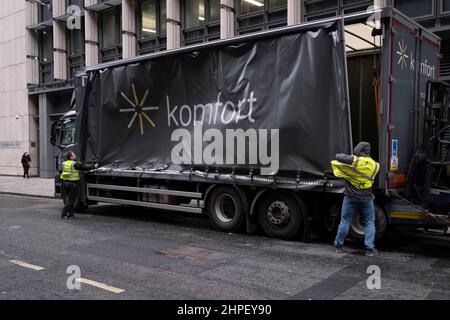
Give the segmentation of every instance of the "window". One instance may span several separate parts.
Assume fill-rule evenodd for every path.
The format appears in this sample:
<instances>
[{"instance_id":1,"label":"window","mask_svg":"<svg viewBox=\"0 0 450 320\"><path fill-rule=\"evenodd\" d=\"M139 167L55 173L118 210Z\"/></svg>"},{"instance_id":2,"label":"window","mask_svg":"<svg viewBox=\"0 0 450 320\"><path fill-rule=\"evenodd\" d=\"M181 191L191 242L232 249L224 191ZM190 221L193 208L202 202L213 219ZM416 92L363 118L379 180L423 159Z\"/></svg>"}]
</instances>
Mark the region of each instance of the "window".
<instances>
[{"instance_id":1,"label":"window","mask_svg":"<svg viewBox=\"0 0 450 320\"><path fill-rule=\"evenodd\" d=\"M182 21L183 29L183 41L185 45L216 39L220 38L220 0L185 0L182 8L184 13Z\"/></svg>"},{"instance_id":2,"label":"window","mask_svg":"<svg viewBox=\"0 0 450 320\"><path fill-rule=\"evenodd\" d=\"M450 0L442 0L442 12L446 12L450 11Z\"/></svg>"},{"instance_id":3,"label":"window","mask_svg":"<svg viewBox=\"0 0 450 320\"><path fill-rule=\"evenodd\" d=\"M400 11L409 16L414 18L428 16L433 15L434 0L396 0L395 5Z\"/></svg>"},{"instance_id":4,"label":"window","mask_svg":"<svg viewBox=\"0 0 450 320\"><path fill-rule=\"evenodd\" d=\"M84 66L85 56L85 48L84 43L85 45L84 29L76 29L72 30L67 30L67 49L68 69L69 75L68 73L69 80L75 76L76 72L80 70ZM83 19L81 22L82 26L84 24Z\"/></svg>"},{"instance_id":5,"label":"window","mask_svg":"<svg viewBox=\"0 0 450 320\"><path fill-rule=\"evenodd\" d=\"M142 0L141 22L141 26L142 38L148 38L153 37L158 35L162 36L166 36L166 0Z\"/></svg>"},{"instance_id":6,"label":"window","mask_svg":"<svg viewBox=\"0 0 450 320\"><path fill-rule=\"evenodd\" d=\"M287 24L287 0L236 0L236 8L238 9L237 16L238 33L241 34L284 26Z\"/></svg>"},{"instance_id":7,"label":"window","mask_svg":"<svg viewBox=\"0 0 450 320\"><path fill-rule=\"evenodd\" d=\"M42 0L40 4L39 5L38 14L39 22L46 22L44 21L52 20L52 14L51 1L49 0Z\"/></svg>"},{"instance_id":8,"label":"window","mask_svg":"<svg viewBox=\"0 0 450 320\"><path fill-rule=\"evenodd\" d=\"M40 84L47 84L53 82L53 36L52 29L47 29L42 31L40 35Z\"/></svg>"},{"instance_id":9,"label":"window","mask_svg":"<svg viewBox=\"0 0 450 320\"><path fill-rule=\"evenodd\" d=\"M167 4L166 0L144 0L140 1L136 1L138 40L138 48L139 54L143 54L156 51L163 50L166 48L166 29L167 17L166 10Z\"/></svg>"},{"instance_id":10,"label":"window","mask_svg":"<svg viewBox=\"0 0 450 320\"><path fill-rule=\"evenodd\" d=\"M121 41L122 37L121 33L121 10L120 6L115 8L104 11L100 14L100 63L117 60L121 58Z\"/></svg>"},{"instance_id":11,"label":"window","mask_svg":"<svg viewBox=\"0 0 450 320\"><path fill-rule=\"evenodd\" d=\"M185 7L185 25L186 29L188 29L198 27L204 24L205 22L205 0L186 0Z\"/></svg>"},{"instance_id":12,"label":"window","mask_svg":"<svg viewBox=\"0 0 450 320\"><path fill-rule=\"evenodd\" d=\"M76 121L74 120L69 120L62 125L62 130L61 145L64 146L68 146L74 144L75 140L76 126Z\"/></svg>"},{"instance_id":13,"label":"window","mask_svg":"<svg viewBox=\"0 0 450 320\"><path fill-rule=\"evenodd\" d=\"M102 16L102 23L101 27L102 31L102 48L109 48L114 46L120 42L120 29L121 21L120 17L115 10L110 10L103 13Z\"/></svg>"},{"instance_id":14,"label":"window","mask_svg":"<svg viewBox=\"0 0 450 320\"><path fill-rule=\"evenodd\" d=\"M261 11L264 9L264 0L242 0L244 1L239 1L241 2L240 9L241 14L244 15L253 13Z\"/></svg>"},{"instance_id":15,"label":"window","mask_svg":"<svg viewBox=\"0 0 450 320\"><path fill-rule=\"evenodd\" d=\"M304 17L306 21L316 20L325 18L332 17L342 14L348 14L358 12L366 11L369 6L373 6L374 2L373 0L304 0Z\"/></svg>"}]
</instances>

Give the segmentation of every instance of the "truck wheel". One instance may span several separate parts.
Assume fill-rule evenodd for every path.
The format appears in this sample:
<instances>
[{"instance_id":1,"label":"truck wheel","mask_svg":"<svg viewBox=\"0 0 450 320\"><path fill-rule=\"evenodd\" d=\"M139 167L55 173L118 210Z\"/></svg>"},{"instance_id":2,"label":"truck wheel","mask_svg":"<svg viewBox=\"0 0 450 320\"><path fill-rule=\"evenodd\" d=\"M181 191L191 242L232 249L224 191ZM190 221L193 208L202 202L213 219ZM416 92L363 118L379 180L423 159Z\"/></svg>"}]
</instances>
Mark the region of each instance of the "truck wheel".
<instances>
[{"instance_id":1,"label":"truck wheel","mask_svg":"<svg viewBox=\"0 0 450 320\"><path fill-rule=\"evenodd\" d=\"M341 207L339 204L335 203L328 207L326 213L323 217L323 227L324 235L327 239L331 239L336 236L336 234L340 221L340 217Z\"/></svg>"},{"instance_id":2,"label":"truck wheel","mask_svg":"<svg viewBox=\"0 0 450 320\"><path fill-rule=\"evenodd\" d=\"M381 239L385 235L387 228L388 222L387 224L387 219L386 215L384 211L380 206L376 205L375 208L375 213L376 239ZM365 229L363 221L358 212L354 217L351 225L349 231L351 237L357 240L364 240Z\"/></svg>"},{"instance_id":3,"label":"truck wheel","mask_svg":"<svg viewBox=\"0 0 450 320\"><path fill-rule=\"evenodd\" d=\"M213 190L207 200L208 213L210 220L214 226L221 231L230 232L238 231L243 224L245 217L245 209L241 195L234 187L224 186L220 186Z\"/></svg>"},{"instance_id":4,"label":"truck wheel","mask_svg":"<svg viewBox=\"0 0 450 320\"><path fill-rule=\"evenodd\" d=\"M304 204L300 200L300 204L294 196L288 193L278 192L271 192L269 191L264 194L259 204L257 213L259 222L261 227L267 236L289 240L296 236L302 223L302 219L306 211Z\"/></svg>"}]
</instances>

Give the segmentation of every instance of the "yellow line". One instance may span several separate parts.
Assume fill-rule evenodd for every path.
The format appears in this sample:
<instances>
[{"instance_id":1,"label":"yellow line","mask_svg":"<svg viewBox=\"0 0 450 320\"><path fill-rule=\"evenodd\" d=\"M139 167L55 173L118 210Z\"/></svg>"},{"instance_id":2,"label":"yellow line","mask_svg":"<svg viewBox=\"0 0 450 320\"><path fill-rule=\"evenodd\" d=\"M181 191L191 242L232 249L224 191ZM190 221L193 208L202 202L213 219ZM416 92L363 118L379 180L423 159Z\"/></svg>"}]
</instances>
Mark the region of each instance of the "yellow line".
<instances>
[{"instance_id":1,"label":"yellow line","mask_svg":"<svg viewBox=\"0 0 450 320\"><path fill-rule=\"evenodd\" d=\"M139 101L137 97L136 89L134 83L132 84L132 88L134 99L136 106L139 106Z\"/></svg>"},{"instance_id":2,"label":"yellow line","mask_svg":"<svg viewBox=\"0 0 450 320\"><path fill-rule=\"evenodd\" d=\"M140 131L141 135L144 135L143 121L142 114L139 114L140 126Z\"/></svg>"},{"instance_id":3,"label":"yellow line","mask_svg":"<svg viewBox=\"0 0 450 320\"><path fill-rule=\"evenodd\" d=\"M125 291L125 290L107 285L99 282L83 278L77 279L81 284L82 283L89 285L117 294L119 294Z\"/></svg>"},{"instance_id":4,"label":"yellow line","mask_svg":"<svg viewBox=\"0 0 450 320\"><path fill-rule=\"evenodd\" d=\"M391 218L399 218L417 220L424 219L425 217L425 215L419 212L414 212L392 211L391 214Z\"/></svg>"},{"instance_id":5,"label":"yellow line","mask_svg":"<svg viewBox=\"0 0 450 320\"><path fill-rule=\"evenodd\" d=\"M22 261L16 260L10 260L9 262L16 265L26 268L31 269L36 271L40 271L45 269L46 268L30 264Z\"/></svg>"},{"instance_id":6,"label":"yellow line","mask_svg":"<svg viewBox=\"0 0 450 320\"><path fill-rule=\"evenodd\" d=\"M139 106L142 107L143 107L144 104L146 100L149 93L149 92L148 88L145 92L143 99L141 101Z\"/></svg>"},{"instance_id":7,"label":"yellow line","mask_svg":"<svg viewBox=\"0 0 450 320\"><path fill-rule=\"evenodd\" d=\"M156 127L156 126L152 120L146 115L148 114L143 113L142 114L149 123L154 127Z\"/></svg>"}]
</instances>

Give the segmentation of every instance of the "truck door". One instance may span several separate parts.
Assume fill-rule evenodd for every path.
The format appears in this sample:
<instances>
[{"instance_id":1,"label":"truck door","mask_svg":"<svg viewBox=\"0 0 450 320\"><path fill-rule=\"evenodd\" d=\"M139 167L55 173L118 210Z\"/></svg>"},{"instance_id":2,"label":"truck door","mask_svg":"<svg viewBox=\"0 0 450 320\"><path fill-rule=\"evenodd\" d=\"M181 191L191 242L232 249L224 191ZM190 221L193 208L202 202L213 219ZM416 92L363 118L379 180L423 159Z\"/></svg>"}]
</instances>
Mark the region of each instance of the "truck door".
<instances>
[{"instance_id":1,"label":"truck door","mask_svg":"<svg viewBox=\"0 0 450 320\"><path fill-rule=\"evenodd\" d=\"M384 96L385 111L382 116L384 120L381 135L381 141L382 155L386 155L381 164L386 167L385 184L386 190L399 191L406 186L408 171L414 154L422 148L423 117L426 94L426 85L428 80L437 80L439 72L439 58L440 42L439 38L428 32L415 23L395 11L388 27L390 31L386 34L384 53L388 58L385 62L385 70L390 70L385 76L387 87L383 89L389 93Z\"/></svg>"}]
</instances>

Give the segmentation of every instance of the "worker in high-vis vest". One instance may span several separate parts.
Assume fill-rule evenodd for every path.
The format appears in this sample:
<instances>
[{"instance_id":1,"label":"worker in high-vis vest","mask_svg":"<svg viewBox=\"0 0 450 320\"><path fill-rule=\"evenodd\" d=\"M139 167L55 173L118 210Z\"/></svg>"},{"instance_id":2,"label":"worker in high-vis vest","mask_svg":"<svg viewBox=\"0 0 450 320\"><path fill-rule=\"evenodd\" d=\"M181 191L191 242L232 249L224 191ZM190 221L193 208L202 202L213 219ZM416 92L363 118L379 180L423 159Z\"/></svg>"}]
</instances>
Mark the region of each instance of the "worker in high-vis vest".
<instances>
[{"instance_id":1,"label":"worker in high-vis vest","mask_svg":"<svg viewBox=\"0 0 450 320\"><path fill-rule=\"evenodd\" d=\"M75 152L69 151L66 156L66 160L63 164L63 169L60 178L62 180L63 194L65 201L65 205L62 211L61 216L62 219L68 218L69 219L74 219L75 204L77 197L78 187L78 183L80 179L80 174L79 170L83 170L88 171L98 167L98 165L93 166L89 166L83 165L75 160L77 159Z\"/></svg>"},{"instance_id":2,"label":"worker in high-vis vest","mask_svg":"<svg viewBox=\"0 0 450 320\"><path fill-rule=\"evenodd\" d=\"M331 164L333 172L335 176L346 180L345 196L343 202L341 214L341 219L334 245L337 253L343 252L343 246L354 216L358 211L365 226L365 242L366 256L375 256L379 254L374 245L376 231L375 226L375 217L374 196L372 192L372 186L379 171L379 164L370 157L371 145L367 142L360 142L354 149L353 155L337 154Z\"/></svg>"}]
</instances>

